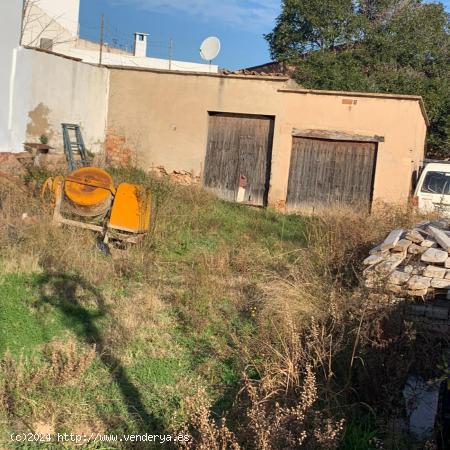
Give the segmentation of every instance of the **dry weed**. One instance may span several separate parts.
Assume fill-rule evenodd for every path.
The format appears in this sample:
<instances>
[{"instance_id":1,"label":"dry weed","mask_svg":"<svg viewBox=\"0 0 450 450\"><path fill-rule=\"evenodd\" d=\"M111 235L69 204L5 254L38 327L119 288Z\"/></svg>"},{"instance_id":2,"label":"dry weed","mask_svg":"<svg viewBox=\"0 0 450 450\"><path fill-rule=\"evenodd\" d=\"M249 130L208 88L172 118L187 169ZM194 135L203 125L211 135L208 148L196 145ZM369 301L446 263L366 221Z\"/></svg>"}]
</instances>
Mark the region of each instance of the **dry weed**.
<instances>
[{"instance_id":1,"label":"dry weed","mask_svg":"<svg viewBox=\"0 0 450 450\"><path fill-rule=\"evenodd\" d=\"M200 388L195 396L186 398L184 404L187 414L190 419L190 423L185 425L180 432L185 435L190 435L190 440L186 443L181 443L178 448L182 449L215 450L240 450L240 447L235 436L229 429L224 418L217 424L210 414L211 404L204 389Z\"/></svg>"},{"instance_id":2,"label":"dry weed","mask_svg":"<svg viewBox=\"0 0 450 450\"><path fill-rule=\"evenodd\" d=\"M250 400L250 407L247 413L249 421L248 427L255 440L255 448L259 450L268 450L280 448L299 448L303 446L309 449L319 448L324 449L332 449L337 447L339 443L339 436L343 429L344 420L336 420L325 416L319 409L314 407L318 399L318 390L314 373L312 368L308 363L305 368L304 379L299 385L301 389L294 406L282 406L277 402L273 404L271 400L274 396L271 381L264 379L260 382L246 382L246 391Z\"/></svg>"},{"instance_id":3,"label":"dry weed","mask_svg":"<svg viewBox=\"0 0 450 450\"><path fill-rule=\"evenodd\" d=\"M248 399L248 405L242 418L236 434L230 429L225 418L216 421L211 416L210 410L211 406L205 392L201 389L194 398L189 398L185 400L190 422L183 427L182 432L191 436L190 442L179 447L189 449L230 449L237 450L241 448L260 450L270 450L283 448L333 449L338 447L340 435L343 429L344 420L334 420L323 413L315 405L318 400L318 393L315 376L311 367L307 365L300 392L293 406L281 406L274 398L276 394L270 381L266 378L258 382L245 379L243 392Z\"/></svg>"},{"instance_id":4,"label":"dry weed","mask_svg":"<svg viewBox=\"0 0 450 450\"><path fill-rule=\"evenodd\" d=\"M10 353L6 353L0 361L0 407L13 416L22 403L29 404L34 413L36 405L29 400L30 394L33 390L41 388L44 382L54 386L74 383L80 379L95 357L95 347L82 348L76 343L75 339L70 337L66 341L54 340L43 347L44 361L39 361L35 358L30 360L22 356L18 359L13 357Z\"/></svg>"},{"instance_id":5,"label":"dry weed","mask_svg":"<svg viewBox=\"0 0 450 450\"><path fill-rule=\"evenodd\" d=\"M113 259L105 258L96 250L92 233L73 228L51 227L51 215L32 194L16 190L0 190L0 255L3 271L42 271L62 274L75 273L90 285L109 284L111 290L125 288L127 295L102 295L108 304L109 331L103 336L102 351L125 354L130 338L150 341L156 332L163 341L166 328L153 321L162 308L161 301L169 299L183 325L200 335L204 330L221 330L223 341L233 342L234 349L211 345L217 357L233 353L240 367L250 367L258 382L243 375L241 395L235 400L237 420L216 420L211 413L211 404L204 390L183 402L191 420L184 426L194 439L183 448L222 450L245 448L263 450L284 448L333 449L339 444L346 407L356 401L366 401L375 409L383 411L393 402L409 366L404 360L415 361L419 338L413 327L404 321L398 304L389 296L372 296L359 285L361 262L369 249L380 241L390 230L416 222L418 218L408 209L378 206L372 214L332 208L304 221L304 244L271 247L246 237L235 243L217 239L217 248L197 246L189 254L172 250L182 243L171 238L182 230L187 229L187 236L179 237L191 243L191 235L214 234L221 226L223 216L206 215L209 221L206 225L201 218L216 207L210 194L197 187L180 187L145 179L156 193L157 217L154 233L141 244ZM96 355L93 347L81 349L71 339L53 342L44 349L45 360L37 365L6 355L0 363L0 407L13 414L21 403L28 403L29 392L46 381L58 385L77 382ZM243 338L230 324L229 310L251 322L252 331ZM233 307L222 311L218 305L223 299ZM72 294L83 302L83 292ZM432 346L422 348L422 356Z\"/></svg>"},{"instance_id":6,"label":"dry weed","mask_svg":"<svg viewBox=\"0 0 450 450\"><path fill-rule=\"evenodd\" d=\"M72 384L79 380L82 375L96 357L96 350L95 345L90 346L82 350L80 346L74 338L69 338L66 340L55 340L51 342L44 347L44 353L47 363L47 376L50 382L55 385Z\"/></svg>"},{"instance_id":7,"label":"dry weed","mask_svg":"<svg viewBox=\"0 0 450 450\"><path fill-rule=\"evenodd\" d=\"M17 361L8 351L0 361L0 403L1 409L9 414L14 415L16 411L22 402L27 402L28 393L46 377L46 367L38 366L30 370L23 356Z\"/></svg>"},{"instance_id":8,"label":"dry weed","mask_svg":"<svg viewBox=\"0 0 450 450\"><path fill-rule=\"evenodd\" d=\"M413 211L404 207L379 204L371 215L367 212L340 208L331 208L325 211L319 216L313 217L309 223L305 232L308 251L317 271L326 276L340 277L340 281L346 283L345 277L354 279L354 269L360 266L362 256L372 247L388 234L392 229L410 225L417 222L419 218Z\"/></svg>"},{"instance_id":9,"label":"dry weed","mask_svg":"<svg viewBox=\"0 0 450 450\"><path fill-rule=\"evenodd\" d=\"M145 340L160 326L159 321L159 316L164 309L164 306L160 300L154 288L144 284L136 283L129 286L125 294L115 295L104 295L109 311L110 321L109 327L104 334L104 348L115 353L123 353L130 341L140 339Z\"/></svg>"},{"instance_id":10,"label":"dry weed","mask_svg":"<svg viewBox=\"0 0 450 450\"><path fill-rule=\"evenodd\" d=\"M405 320L398 303L392 296L370 294L360 284L361 262L369 249L379 242L394 228L408 226L421 219L405 208L379 207L372 215L355 211L330 210L308 220L305 229L306 246L285 255L260 254L255 263L255 255L248 248L235 250L228 258L231 269L230 280L236 272L244 275L241 280L242 311L248 311L259 329L252 341L236 342L242 361L250 365L259 375L261 381L252 381L244 377L238 410L239 423L232 426L211 419L206 400L199 406L190 423L195 432L191 448L204 448L205 442L212 448L221 448L222 442L237 443L245 448L266 449L288 448L329 449L338 447L343 428L346 407L356 399L365 400L376 410L386 411L401 398L401 386L411 365L402 359L406 354L411 362L424 353L417 346L415 328Z\"/></svg>"}]
</instances>

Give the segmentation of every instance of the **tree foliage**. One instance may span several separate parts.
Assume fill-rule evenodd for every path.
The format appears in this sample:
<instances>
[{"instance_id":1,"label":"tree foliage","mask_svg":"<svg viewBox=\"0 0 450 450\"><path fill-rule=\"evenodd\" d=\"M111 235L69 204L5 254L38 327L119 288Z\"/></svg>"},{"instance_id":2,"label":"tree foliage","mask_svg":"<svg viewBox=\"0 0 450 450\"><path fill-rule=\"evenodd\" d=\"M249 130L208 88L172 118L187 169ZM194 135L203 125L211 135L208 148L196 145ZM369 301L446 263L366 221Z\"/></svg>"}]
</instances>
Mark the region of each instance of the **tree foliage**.
<instances>
[{"instance_id":1,"label":"tree foliage","mask_svg":"<svg viewBox=\"0 0 450 450\"><path fill-rule=\"evenodd\" d=\"M270 46L271 54L275 60L286 62L296 67L295 79L306 88L381 92L420 95L424 98L431 124L429 129L428 156L450 157L450 17L441 3L425 3L421 0L283 0L281 13L272 32L265 36Z\"/></svg>"}]
</instances>

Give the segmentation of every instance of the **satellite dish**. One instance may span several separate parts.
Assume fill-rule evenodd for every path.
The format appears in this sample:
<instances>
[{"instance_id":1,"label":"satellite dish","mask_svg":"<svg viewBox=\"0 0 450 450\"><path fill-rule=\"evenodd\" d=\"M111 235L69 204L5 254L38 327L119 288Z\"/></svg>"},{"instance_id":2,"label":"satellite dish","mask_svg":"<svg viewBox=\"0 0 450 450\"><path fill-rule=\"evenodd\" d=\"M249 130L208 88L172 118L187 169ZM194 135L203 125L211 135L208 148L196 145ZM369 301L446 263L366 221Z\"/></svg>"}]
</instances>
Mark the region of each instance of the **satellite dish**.
<instances>
[{"instance_id":1,"label":"satellite dish","mask_svg":"<svg viewBox=\"0 0 450 450\"><path fill-rule=\"evenodd\" d=\"M217 57L220 51L221 47L221 41L216 37L212 36L205 39L202 44L200 48L200 54L202 58L207 61L211 61Z\"/></svg>"}]
</instances>

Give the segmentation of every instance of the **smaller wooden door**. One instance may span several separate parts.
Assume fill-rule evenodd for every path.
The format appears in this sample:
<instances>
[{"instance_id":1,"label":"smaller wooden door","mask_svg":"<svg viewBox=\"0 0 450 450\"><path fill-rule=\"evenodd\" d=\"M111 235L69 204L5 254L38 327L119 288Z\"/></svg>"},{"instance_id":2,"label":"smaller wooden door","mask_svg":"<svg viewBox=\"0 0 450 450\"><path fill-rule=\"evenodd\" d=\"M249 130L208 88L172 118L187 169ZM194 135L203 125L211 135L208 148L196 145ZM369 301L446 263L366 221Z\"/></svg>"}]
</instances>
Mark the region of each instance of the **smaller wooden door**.
<instances>
[{"instance_id":1,"label":"smaller wooden door","mask_svg":"<svg viewBox=\"0 0 450 450\"><path fill-rule=\"evenodd\" d=\"M321 139L294 137L291 158L286 206L291 210L299 209L312 210L322 207L327 207L334 204L351 205L370 209L376 160L376 143L371 142L337 141Z\"/></svg>"},{"instance_id":2,"label":"smaller wooden door","mask_svg":"<svg viewBox=\"0 0 450 450\"><path fill-rule=\"evenodd\" d=\"M208 143L205 162L204 185L214 191L221 199L260 206L266 205L269 185L273 132L273 118L269 117L226 113L211 113L209 119L209 126Z\"/></svg>"}]
</instances>

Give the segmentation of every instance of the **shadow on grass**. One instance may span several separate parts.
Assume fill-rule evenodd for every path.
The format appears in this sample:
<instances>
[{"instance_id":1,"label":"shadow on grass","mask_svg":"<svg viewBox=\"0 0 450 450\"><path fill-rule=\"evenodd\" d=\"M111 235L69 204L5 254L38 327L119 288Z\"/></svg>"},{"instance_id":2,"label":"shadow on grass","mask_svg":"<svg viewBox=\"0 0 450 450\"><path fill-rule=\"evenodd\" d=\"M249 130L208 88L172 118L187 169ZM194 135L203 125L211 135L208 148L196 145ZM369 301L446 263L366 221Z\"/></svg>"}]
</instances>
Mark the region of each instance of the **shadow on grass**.
<instances>
[{"instance_id":1,"label":"shadow on grass","mask_svg":"<svg viewBox=\"0 0 450 450\"><path fill-rule=\"evenodd\" d=\"M130 379L125 369L119 360L108 352L98 323L107 313L107 308L103 297L96 287L88 283L81 277L75 275L47 272L36 278L40 294L40 301L44 304L49 304L60 310L63 314L68 326L73 329L76 334L88 344L95 344L97 356L109 371L112 381L118 386L129 415L133 420L136 426L136 433L166 434L162 422L147 410L142 400L140 392ZM83 305L83 295L80 295L80 291L89 296L89 300L95 302L95 307L90 308Z\"/></svg>"}]
</instances>

